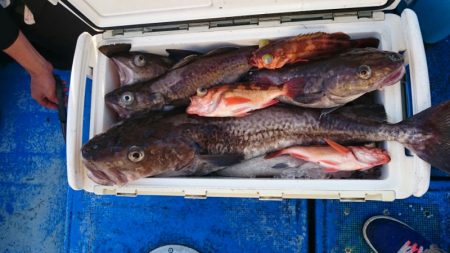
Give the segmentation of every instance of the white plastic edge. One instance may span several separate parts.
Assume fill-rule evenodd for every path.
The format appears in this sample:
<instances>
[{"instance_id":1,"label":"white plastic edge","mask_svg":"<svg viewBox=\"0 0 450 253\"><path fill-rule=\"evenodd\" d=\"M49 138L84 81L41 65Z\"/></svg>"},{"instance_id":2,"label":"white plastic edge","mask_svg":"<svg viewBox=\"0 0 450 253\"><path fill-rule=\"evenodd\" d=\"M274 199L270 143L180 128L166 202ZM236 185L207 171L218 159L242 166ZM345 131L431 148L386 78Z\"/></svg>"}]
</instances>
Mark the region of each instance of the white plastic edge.
<instances>
[{"instance_id":1,"label":"white plastic edge","mask_svg":"<svg viewBox=\"0 0 450 253\"><path fill-rule=\"evenodd\" d=\"M91 34L83 33L78 38L71 73L68 104L67 123L66 149L67 165L67 174L69 186L75 190L82 190L84 184L83 179L82 162L80 150L82 145L83 115L84 100L86 80L89 73L89 63L92 57L94 47Z\"/></svg>"},{"instance_id":2,"label":"white plastic edge","mask_svg":"<svg viewBox=\"0 0 450 253\"><path fill-rule=\"evenodd\" d=\"M416 14L411 9L405 9L401 15L401 20L403 31L403 35L405 40L407 51L406 49L407 58L409 62L411 83L413 113L416 114L430 107L431 105L431 97L429 80L426 57L418 20ZM413 194L414 196L419 197L426 193L429 187L431 166L414 154L413 161L415 177L417 180Z\"/></svg>"},{"instance_id":3,"label":"white plastic edge","mask_svg":"<svg viewBox=\"0 0 450 253\"><path fill-rule=\"evenodd\" d=\"M111 29L115 27L170 22L180 22L188 20L197 20L258 15L307 11L327 11L335 9L360 8L375 6L384 6L389 0L285 0L281 1L275 0L244 1L236 0L201 0L179 1L174 0L158 1L136 1L133 3L121 0L97 1L99 0L67 0L70 4L80 12L95 25L107 29ZM395 8L401 0L395 0L389 5L382 10L389 10Z\"/></svg>"}]
</instances>

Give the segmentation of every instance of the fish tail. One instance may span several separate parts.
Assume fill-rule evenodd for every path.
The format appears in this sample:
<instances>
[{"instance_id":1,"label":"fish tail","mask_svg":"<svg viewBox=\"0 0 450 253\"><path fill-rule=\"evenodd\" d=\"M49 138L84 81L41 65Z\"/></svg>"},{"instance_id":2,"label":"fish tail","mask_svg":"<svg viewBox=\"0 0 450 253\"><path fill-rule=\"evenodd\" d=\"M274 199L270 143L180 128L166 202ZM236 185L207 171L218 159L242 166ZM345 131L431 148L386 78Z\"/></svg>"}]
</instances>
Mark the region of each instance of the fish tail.
<instances>
[{"instance_id":1,"label":"fish tail","mask_svg":"<svg viewBox=\"0 0 450 253\"><path fill-rule=\"evenodd\" d=\"M283 95L284 95L294 100L295 100L295 98L303 94L304 92L304 84L305 82L303 78L296 78L290 80L283 85Z\"/></svg>"},{"instance_id":2,"label":"fish tail","mask_svg":"<svg viewBox=\"0 0 450 253\"><path fill-rule=\"evenodd\" d=\"M399 126L406 125L411 128L415 128L422 132L422 138L412 138L404 144L422 159L434 166L450 174L450 100L439 105L430 108L416 115L402 123Z\"/></svg>"},{"instance_id":3,"label":"fish tail","mask_svg":"<svg viewBox=\"0 0 450 253\"><path fill-rule=\"evenodd\" d=\"M378 48L379 44L379 40L375 38L366 38L362 39L358 39L352 40L353 46L353 47L358 48L362 48L369 47Z\"/></svg>"}]
</instances>

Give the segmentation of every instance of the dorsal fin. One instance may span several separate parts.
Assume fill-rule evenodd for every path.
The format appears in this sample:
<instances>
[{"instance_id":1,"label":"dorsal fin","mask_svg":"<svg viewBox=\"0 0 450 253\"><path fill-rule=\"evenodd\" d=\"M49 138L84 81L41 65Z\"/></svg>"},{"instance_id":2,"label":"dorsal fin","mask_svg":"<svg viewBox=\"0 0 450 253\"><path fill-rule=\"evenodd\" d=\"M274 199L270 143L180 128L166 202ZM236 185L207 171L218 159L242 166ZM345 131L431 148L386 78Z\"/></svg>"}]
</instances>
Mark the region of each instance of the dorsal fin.
<instances>
[{"instance_id":1,"label":"dorsal fin","mask_svg":"<svg viewBox=\"0 0 450 253\"><path fill-rule=\"evenodd\" d=\"M171 69L172 70L182 67L188 64L193 62L194 61L200 57L197 55L190 55L184 58L174 65Z\"/></svg>"},{"instance_id":2,"label":"dorsal fin","mask_svg":"<svg viewBox=\"0 0 450 253\"><path fill-rule=\"evenodd\" d=\"M342 154L346 154L351 151L346 147L339 144L330 139L325 139L325 141L327 144L338 152Z\"/></svg>"},{"instance_id":3,"label":"dorsal fin","mask_svg":"<svg viewBox=\"0 0 450 253\"><path fill-rule=\"evenodd\" d=\"M126 53L130 51L131 49L131 44L125 43L119 43L117 44L103 45L98 48L99 51L105 55L105 56L110 57L119 53Z\"/></svg>"},{"instance_id":4,"label":"dorsal fin","mask_svg":"<svg viewBox=\"0 0 450 253\"><path fill-rule=\"evenodd\" d=\"M191 55L195 55L199 56L203 54L202 53L190 50L178 49L166 49L166 51L168 54L168 58L172 60L174 62L178 62Z\"/></svg>"}]
</instances>

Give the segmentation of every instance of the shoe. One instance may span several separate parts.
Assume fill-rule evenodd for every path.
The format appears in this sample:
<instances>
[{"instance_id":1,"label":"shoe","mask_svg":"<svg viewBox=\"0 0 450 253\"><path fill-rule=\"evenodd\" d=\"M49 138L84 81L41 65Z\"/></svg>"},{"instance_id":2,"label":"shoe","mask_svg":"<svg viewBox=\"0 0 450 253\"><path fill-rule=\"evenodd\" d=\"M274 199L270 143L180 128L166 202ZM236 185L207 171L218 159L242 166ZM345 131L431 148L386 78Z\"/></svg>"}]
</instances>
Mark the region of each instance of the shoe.
<instances>
[{"instance_id":1,"label":"shoe","mask_svg":"<svg viewBox=\"0 0 450 253\"><path fill-rule=\"evenodd\" d=\"M364 238L373 251L381 253L415 253L438 252L444 252L433 245L419 233L406 224L394 218L386 216L375 216L370 218L364 223L363 230L363 234Z\"/></svg>"}]
</instances>

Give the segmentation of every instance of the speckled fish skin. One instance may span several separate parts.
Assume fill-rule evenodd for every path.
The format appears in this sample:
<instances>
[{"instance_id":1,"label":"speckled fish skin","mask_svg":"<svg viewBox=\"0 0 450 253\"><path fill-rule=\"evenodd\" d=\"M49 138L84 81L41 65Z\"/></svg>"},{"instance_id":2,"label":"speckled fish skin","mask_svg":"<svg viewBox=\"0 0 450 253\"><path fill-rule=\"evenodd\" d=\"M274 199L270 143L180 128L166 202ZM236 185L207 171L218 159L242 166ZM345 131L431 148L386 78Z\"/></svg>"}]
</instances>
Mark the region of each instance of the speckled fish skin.
<instances>
[{"instance_id":1,"label":"speckled fish skin","mask_svg":"<svg viewBox=\"0 0 450 253\"><path fill-rule=\"evenodd\" d=\"M375 38L371 38L352 40L349 35L341 32L333 33L315 32L317 33L305 34L301 34L297 36L279 40L270 43L254 52L251 61L254 66L259 68L274 69L280 68L287 64L314 59L329 57L335 54L343 52L352 48L371 47L378 47L379 41Z\"/></svg>"},{"instance_id":2,"label":"speckled fish skin","mask_svg":"<svg viewBox=\"0 0 450 253\"><path fill-rule=\"evenodd\" d=\"M159 55L149 53L139 52L124 52L112 56L111 59L115 64L117 68L119 76L121 86L135 84L135 83L148 81L157 77L165 73L170 69L174 62L167 57Z\"/></svg>"},{"instance_id":3,"label":"speckled fish skin","mask_svg":"<svg viewBox=\"0 0 450 253\"><path fill-rule=\"evenodd\" d=\"M339 110L322 116L320 109L299 109L295 107L273 107L255 112L248 117L238 118L214 118L190 117L185 114L181 114L150 122L144 117L128 120L122 124L112 128L105 133L94 137L82 147L82 155L90 178L100 184L123 184L139 178L186 169L194 173L197 168L206 169L220 165L227 166L254 157L295 145L307 145L324 144L324 139L331 139L344 145L349 143L373 141L396 141L401 143L431 164L446 171L450 171L450 159L447 155L450 148L450 101L429 109L403 122L396 124L388 124L370 120L370 112L361 107L356 115L367 113L367 117L352 117L351 107L345 109L351 113Z\"/></svg>"},{"instance_id":4,"label":"speckled fish skin","mask_svg":"<svg viewBox=\"0 0 450 253\"><path fill-rule=\"evenodd\" d=\"M236 81L243 75L249 71L251 67L249 60L254 47L243 47L239 48L229 49L225 52L202 56L183 66L171 70L156 80L151 82L146 82L122 87L113 91L106 95L105 100L108 105L118 113L121 118L128 118L135 112L147 110L160 110L168 105L188 105L189 97L193 96L198 88L207 88L222 83L231 83ZM126 95L128 100L123 102Z\"/></svg>"},{"instance_id":5,"label":"speckled fish skin","mask_svg":"<svg viewBox=\"0 0 450 253\"><path fill-rule=\"evenodd\" d=\"M385 51L369 48L363 49L354 49L348 52L329 59L307 63L303 63L290 66L276 70L266 70L256 71L250 74L249 78L250 82L265 83L275 85L279 85L288 82L294 82L298 86L303 86L303 91L299 95L292 99L288 97L280 98L281 102L290 103L298 106L314 108L329 108L343 105L369 92L395 84L402 78L405 72L403 58L399 53Z\"/></svg>"}]
</instances>

